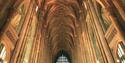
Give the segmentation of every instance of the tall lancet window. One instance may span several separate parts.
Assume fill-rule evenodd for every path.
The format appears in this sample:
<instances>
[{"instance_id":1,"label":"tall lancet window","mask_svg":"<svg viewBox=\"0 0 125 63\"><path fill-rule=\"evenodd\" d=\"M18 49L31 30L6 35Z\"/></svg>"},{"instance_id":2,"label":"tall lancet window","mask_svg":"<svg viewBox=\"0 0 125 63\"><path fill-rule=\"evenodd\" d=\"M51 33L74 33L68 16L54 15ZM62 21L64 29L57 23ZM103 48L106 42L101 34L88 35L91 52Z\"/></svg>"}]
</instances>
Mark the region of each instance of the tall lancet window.
<instances>
[{"instance_id":1,"label":"tall lancet window","mask_svg":"<svg viewBox=\"0 0 125 63\"><path fill-rule=\"evenodd\" d=\"M71 62L68 55L66 53L62 52L60 52L57 57L55 63L71 63Z\"/></svg>"}]
</instances>

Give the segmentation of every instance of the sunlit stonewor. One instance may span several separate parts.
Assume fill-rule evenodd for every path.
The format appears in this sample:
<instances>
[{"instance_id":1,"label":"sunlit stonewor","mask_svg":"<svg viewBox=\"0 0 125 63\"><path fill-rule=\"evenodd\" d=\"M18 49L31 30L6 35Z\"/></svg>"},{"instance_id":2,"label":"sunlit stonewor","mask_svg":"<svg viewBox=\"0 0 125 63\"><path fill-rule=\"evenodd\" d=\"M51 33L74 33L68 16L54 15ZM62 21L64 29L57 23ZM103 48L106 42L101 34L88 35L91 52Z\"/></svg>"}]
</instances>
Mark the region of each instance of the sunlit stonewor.
<instances>
[{"instance_id":1,"label":"sunlit stonewor","mask_svg":"<svg viewBox=\"0 0 125 63\"><path fill-rule=\"evenodd\" d=\"M0 0L0 63L125 63L125 0Z\"/></svg>"}]
</instances>

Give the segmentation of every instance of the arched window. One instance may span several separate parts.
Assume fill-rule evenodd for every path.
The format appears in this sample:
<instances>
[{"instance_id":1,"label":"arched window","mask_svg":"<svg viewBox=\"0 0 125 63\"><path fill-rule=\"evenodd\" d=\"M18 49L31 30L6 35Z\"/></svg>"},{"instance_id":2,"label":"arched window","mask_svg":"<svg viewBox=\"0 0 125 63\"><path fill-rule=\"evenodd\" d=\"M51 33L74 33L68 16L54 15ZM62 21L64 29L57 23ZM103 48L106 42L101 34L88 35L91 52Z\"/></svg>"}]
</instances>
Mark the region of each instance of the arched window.
<instances>
[{"instance_id":1,"label":"arched window","mask_svg":"<svg viewBox=\"0 0 125 63\"><path fill-rule=\"evenodd\" d=\"M71 63L71 61L68 55L69 54L64 53L66 52L61 51L60 53L59 51L59 55L58 53L56 59L55 63Z\"/></svg>"},{"instance_id":2,"label":"arched window","mask_svg":"<svg viewBox=\"0 0 125 63\"><path fill-rule=\"evenodd\" d=\"M59 56L56 63L70 63L67 57L62 54L63 55Z\"/></svg>"},{"instance_id":3,"label":"arched window","mask_svg":"<svg viewBox=\"0 0 125 63\"><path fill-rule=\"evenodd\" d=\"M118 45L118 47L117 52L120 63L125 63L125 45L122 43L124 42L120 42Z\"/></svg>"},{"instance_id":4,"label":"arched window","mask_svg":"<svg viewBox=\"0 0 125 63\"><path fill-rule=\"evenodd\" d=\"M0 63L5 62L7 51L6 53L6 49L3 43L0 42Z\"/></svg>"}]
</instances>

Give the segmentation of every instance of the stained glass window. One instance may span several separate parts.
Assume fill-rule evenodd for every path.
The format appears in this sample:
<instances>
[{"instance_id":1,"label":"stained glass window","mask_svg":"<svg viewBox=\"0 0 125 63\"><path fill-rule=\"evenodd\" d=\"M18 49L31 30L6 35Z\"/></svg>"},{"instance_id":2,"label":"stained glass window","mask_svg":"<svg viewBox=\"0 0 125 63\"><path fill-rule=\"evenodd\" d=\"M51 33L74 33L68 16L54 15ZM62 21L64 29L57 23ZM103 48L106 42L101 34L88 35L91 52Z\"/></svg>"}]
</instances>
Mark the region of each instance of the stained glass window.
<instances>
[{"instance_id":1,"label":"stained glass window","mask_svg":"<svg viewBox=\"0 0 125 63\"><path fill-rule=\"evenodd\" d=\"M70 63L68 59L65 55L62 54L62 55L58 57L56 63Z\"/></svg>"},{"instance_id":2,"label":"stained glass window","mask_svg":"<svg viewBox=\"0 0 125 63\"><path fill-rule=\"evenodd\" d=\"M125 63L125 58L124 47L125 47L123 43L121 42L122 43L118 44L118 56L121 63Z\"/></svg>"}]
</instances>

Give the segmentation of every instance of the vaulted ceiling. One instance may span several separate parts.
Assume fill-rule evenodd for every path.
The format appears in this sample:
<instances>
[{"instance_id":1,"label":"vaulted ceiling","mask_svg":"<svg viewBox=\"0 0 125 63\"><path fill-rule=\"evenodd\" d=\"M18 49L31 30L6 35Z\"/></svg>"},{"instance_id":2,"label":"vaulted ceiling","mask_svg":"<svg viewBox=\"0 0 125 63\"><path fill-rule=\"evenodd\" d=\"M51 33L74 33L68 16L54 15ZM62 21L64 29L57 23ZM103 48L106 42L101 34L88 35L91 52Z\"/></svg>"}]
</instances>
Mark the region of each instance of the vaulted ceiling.
<instances>
[{"instance_id":1,"label":"vaulted ceiling","mask_svg":"<svg viewBox=\"0 0 125 63\"><path fill-rule=\"evenodd\" d=\"M39 15L39 18L43 18L44 19L39 21L42 21L44 29L45 29L45 35L48 48L48 50L51 50L54 56L61 50L65 50L66 51L70 54L72 54L72 51L75 50L75 49L79 43L78 39L80 35L81 35L83 22L85 21L86 11L84 4L82 0L45 0L47 1L43 0L42 1L40 6L40 2L38 5L39 5L39 13L40 11L42 15L43 16ZM43 4L45 5L42 5Z\"/></svg>"}]
</instances>

